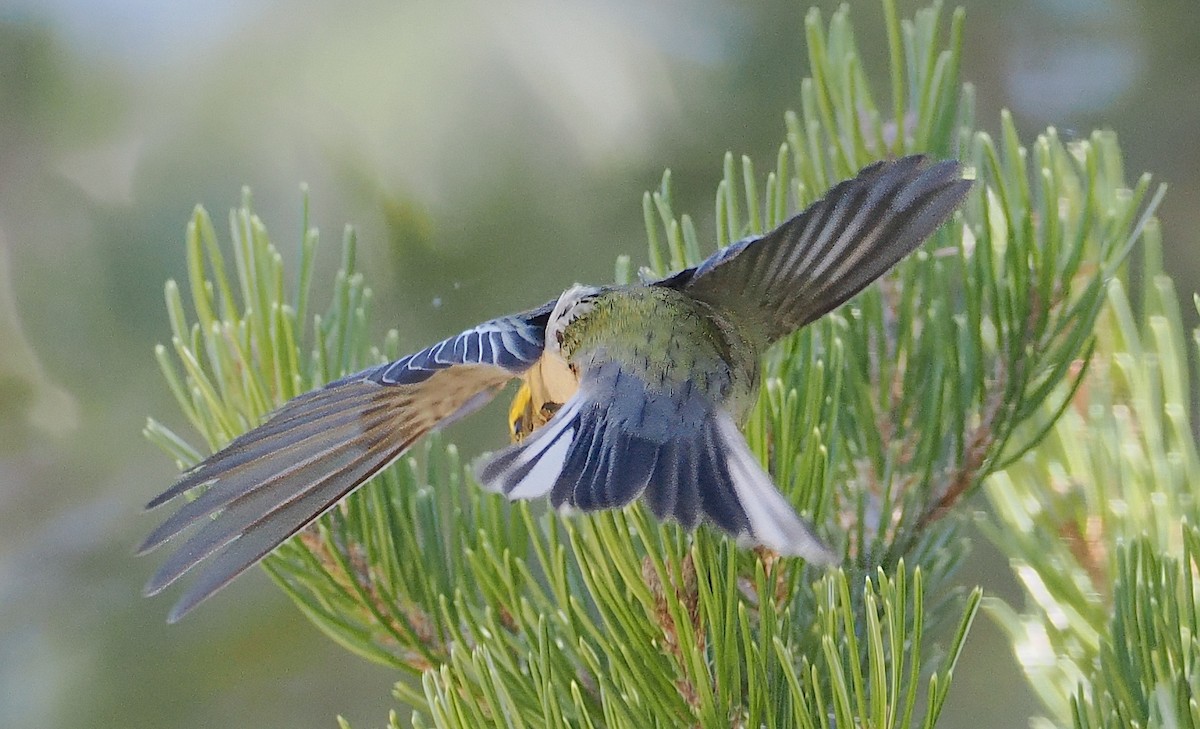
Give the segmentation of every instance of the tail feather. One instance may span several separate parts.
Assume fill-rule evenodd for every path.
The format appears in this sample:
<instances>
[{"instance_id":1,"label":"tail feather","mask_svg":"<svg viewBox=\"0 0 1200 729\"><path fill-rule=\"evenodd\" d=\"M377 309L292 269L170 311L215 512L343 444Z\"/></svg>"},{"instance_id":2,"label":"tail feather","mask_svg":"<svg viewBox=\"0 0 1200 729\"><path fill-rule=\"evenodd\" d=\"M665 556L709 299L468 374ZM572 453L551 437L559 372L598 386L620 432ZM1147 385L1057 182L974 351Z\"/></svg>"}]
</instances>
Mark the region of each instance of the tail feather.
<instances>
[{"instance_id":1,"label":"tail feather","mask_svg":"<svg viewBox=\"0 0 1200 729\"><path fill-rule=\"evenodd\" d=\"M701 457L697 486L701 510L707 518L730 534L743 535L753 533L753 528L747 516L747 510L740 502L733 476L728 464L727 446L715 425L715 418L710 418L703 430Z\"/></svg>"},{"instance_id":2,"label":"tail feather","mask_svg":"<svg viewBox=\"0 0 1200 729\"><path fill-rule=\"evenodd\" d=\"M604 447L604 428L592 423L596 414L589 412L584 416L580 416L575 426L578 435L565 459L561 470L551 481L551 487L548 492L550 496L551 504L557 508L571 501L577 483L583 480L590 463L593 453L600 453Z\"/></svg>"},{"instance_id":3,"label":"tail feather","mask_svg":"<svg viewBox=\"0 0 1200 729\"><path fill-rule=\"evenodd\" d=\"M643 492L655 468L659 446L647 440L621 432L612 439L613 447L608 448L589 477L587 473L576 484L571 501L575 507L585 511L619 507L631 502Z\"/></svg>"},{"instance_id":4,"label":"tail feather","mask_svg":"<svg viewBox=\"0 0 1200 729\"><path fill-rule=\"evenodd\" d=\"M549 493L557 481L573 444L578 437L578 423L576 417L580 403L573 401L566 404L553 419L542 428L537 430L519 445L510 446L496 454L483 465L477 474L480 481L497 485L494 490L501 490L512 499L528 499L543 496Z\"/></svg>"},{"instance_id":5,"label":"tail feather","mask_svg":"<svg viewBox=\"0 0 1200 729\"><path fill-rule=\"evenodd\" d=\"M744 509L750 526L749 536L756 542L785 555L802 557L808 562L824 565L836 564L839 560L838 555L817 536L812 525L797 514L792 506L777 489L752 452L733 420L726 414L718 413L715 423L738 502Z\"/></svg>"},{"instance_id":6,"label":"tail feather","mask_svg":"<svg viewBox=\"0 0 1200 729\"><path fill-rule=\"evenodd\" d=\"M567 403L546 426L536 431L522 443L510 446L483 463L477 473L479 481L490 490L501 492L513 499L525 499L550 496L552 505L589 511L621 507L631 502L642 492L654 468L657 455L657 445L626 432L607 418L603 408L585 397L577 396Z\"/></svg>"},{"instance_id":7,"label":"tail feather","mask_svg":"<svg viewBox=\"0 0 1200 729\"><path fill-rule=\"evenodd\" d=\"M701 450L694 447L695 443L694 439L686 439L674 443L678 466L661 472L663 480L673 471L678 479L673 482L655 479L654 486L658 490L667 492L660 500L671 505L660 517L666 519L672 518L687 529L694 529L703 517L701 506L701 494L702 478L705 472Z\"/></svg>"},{"instance_id":8,"label":"tail feather","mask_svg":"<svg viewBox=\"0 0 1200 729\"><path fill-rule=\"evenodd\" d=\"M682 483L695 483L696 475L692 465L690 450L680 448L673 442L667 442L660 448L654 473L649 481L644 497L647 505L656 518L664 520L675 514L681 491L678 485ZM690 522L676 516L677 520L686 527L695 527L696 513L693 508ZM694 494L686 494L685 498L694 498ZM671 488L665 488L663 484L670 484Z\"/></svg>"}]
</instances>

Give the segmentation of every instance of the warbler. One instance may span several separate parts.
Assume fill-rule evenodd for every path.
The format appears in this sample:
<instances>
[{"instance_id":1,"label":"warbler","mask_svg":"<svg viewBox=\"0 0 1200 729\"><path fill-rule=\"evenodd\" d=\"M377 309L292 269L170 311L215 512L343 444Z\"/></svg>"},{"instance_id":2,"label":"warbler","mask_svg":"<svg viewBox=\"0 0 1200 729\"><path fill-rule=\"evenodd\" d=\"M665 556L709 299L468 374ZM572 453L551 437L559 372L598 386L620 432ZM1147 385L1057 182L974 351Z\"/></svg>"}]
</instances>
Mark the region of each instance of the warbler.
<instances>
[{"instance_id":1,"label":"warbler","mask_svg":"<svg viewBox=\"0 0 1200 729\"><path fill-rule=\"evenodd\" d=\"M146 595L158 593L201 562L213 558L169 614L172 623L261 559L408 450L419 438L480 408L513 378L526 378L544 424L485 460L476 471L480 485L515 500L548 497L552 506L587 511L624 507L640 497L658 519L673 519L689 530L704 520L742 541L825 566L839 559L777 489L739 430L758 395L761 356L772 343L840 306L916 248L952 214L971 187L957 162L912 156L870 165L770 233L733 243L696 266L649 283L617 286L574 286L541 307L487 322L396 361L366 369L291 400L254 428L195 466L146 506L152 509L198 487L208 487L166 519L141 545L140 554L153 549L200 521L198 528L165 562L146 585Z\"/></svg>"}]
</instances>

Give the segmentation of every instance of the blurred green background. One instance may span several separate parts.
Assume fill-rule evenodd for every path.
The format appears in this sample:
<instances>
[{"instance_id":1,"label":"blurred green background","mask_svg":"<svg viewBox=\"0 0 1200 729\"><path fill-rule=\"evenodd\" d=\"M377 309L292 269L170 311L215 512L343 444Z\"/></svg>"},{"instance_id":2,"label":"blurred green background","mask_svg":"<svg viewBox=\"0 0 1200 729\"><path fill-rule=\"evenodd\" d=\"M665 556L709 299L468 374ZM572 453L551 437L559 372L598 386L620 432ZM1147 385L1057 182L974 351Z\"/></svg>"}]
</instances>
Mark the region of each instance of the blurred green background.
<instances>
[{"instance_id":1,"label":"blurred green background","mask_svg":"<svg viewBox=\"0 0 1200 729\"><path fill-rule=\"evenodd\" d=\"M148 413L188 433L156 369L151 348L169 332L161 298L164 279L184 277L183 226L198 201L221 221L246 184L278 245L291 252L300 239L301 181L311 186L312 220L324 233L318 283L330 279L345 222L360 229L360 262L377 294L373 320L379 333L393 326L413 348L489 317L542 302L575 281L609 281L617 253L645 260L640 198L671 167L680 211L689 211L711 231L711 202L724 150L749 154L766 166L783 137L782 112L795 107L806 66L802 22L808 3L791 1L435 2L256 0L164 3L151 0L1 0L0 5L0 727L117 727L332 726L339 712L361 727L384 723L394 674L346 653L310 626L260 572L249 575L176 627L164 625L170 599L143 600L139 591L158 560L132 558L132 549L156 521L139 506L173 480L175 469L139 432ZM1173 186L1162 210L1168 265L1185 293L1197 289L1196 231L1200 229L1200 18L1193 1L974 0L968 6L964 78L977 83L980 127L995 131L1000 107L1012 109L1026 140L1051 123L1067 138L1103 125L1120 133L1131 176L1148 169ZM1019 727L1037 708L997 630L978 620L959 671L944 726ZM961 580L1019 600L1002 559L980 545ZM886 48L878 3L862 2L853 9L860 45L880 80ZM501 409L455 430L471 454L504 441ZM905 16L921 5L901 1Z\"/></svg>"}]
</instances>

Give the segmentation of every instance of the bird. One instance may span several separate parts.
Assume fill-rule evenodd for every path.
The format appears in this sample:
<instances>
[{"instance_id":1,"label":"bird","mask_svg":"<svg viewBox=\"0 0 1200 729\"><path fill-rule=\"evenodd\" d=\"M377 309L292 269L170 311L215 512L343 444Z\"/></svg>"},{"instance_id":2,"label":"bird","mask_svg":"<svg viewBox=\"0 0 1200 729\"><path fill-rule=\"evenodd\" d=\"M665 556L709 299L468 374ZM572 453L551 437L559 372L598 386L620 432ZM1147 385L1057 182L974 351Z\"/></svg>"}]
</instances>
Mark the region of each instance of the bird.
<instances>
[{"instance_id":1,"label":"bird","mask_svg":"<svg viewBox=\"0 0 1200 729\"><path fill-rule=\"evenodd\" d=\"M689 531L704 520L739 541L822 566L837 564L839 557L779 491L739 431L757 398L763 353L773 343L841 306L913 251L954 213L972 185L957 161L914 155L872 163L770 232L731 243L697 265L659 279L627 285L572 286L556 298L531 310L490 320L395 361L370 367L297 397L187 471L145 507L152 510L190 492L194 494L147 536L137 552L142 555L192 530L146 584L145 594L156 595L202 562L207 565L169 612L173 623L334 506L411 448L421 437L478 410L512 380L521 378L527 391L510 414L520 438L480 461L475 473L482 488L515 499L547 498L556 509L585 512L621 508L640 498L658 520L674 520ZM516 428L521 409L536 406L536 427Z\"/></svg>"}]
</instances>

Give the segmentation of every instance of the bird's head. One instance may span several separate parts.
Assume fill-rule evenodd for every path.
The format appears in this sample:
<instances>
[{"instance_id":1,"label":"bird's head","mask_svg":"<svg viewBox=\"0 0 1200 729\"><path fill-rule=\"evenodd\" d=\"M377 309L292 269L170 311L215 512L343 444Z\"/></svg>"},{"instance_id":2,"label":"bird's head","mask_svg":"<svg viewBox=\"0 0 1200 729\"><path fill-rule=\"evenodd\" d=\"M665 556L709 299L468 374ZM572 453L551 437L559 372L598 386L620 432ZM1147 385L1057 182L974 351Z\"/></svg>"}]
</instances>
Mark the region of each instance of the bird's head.
<instances>
[{"instance_id":1,"label":"bird's head","mask_svg":"<svg viewBox=\"0 0 1200 729\"><path fill-rule=\"evenodd\" d=\"M560 356L564 332L569 325L580 317L592 310L595 300L607 290L602 287L575 284L560 296L549 318L546 328L546 351Z\"/></svg>"}]
</instances>

